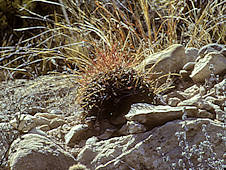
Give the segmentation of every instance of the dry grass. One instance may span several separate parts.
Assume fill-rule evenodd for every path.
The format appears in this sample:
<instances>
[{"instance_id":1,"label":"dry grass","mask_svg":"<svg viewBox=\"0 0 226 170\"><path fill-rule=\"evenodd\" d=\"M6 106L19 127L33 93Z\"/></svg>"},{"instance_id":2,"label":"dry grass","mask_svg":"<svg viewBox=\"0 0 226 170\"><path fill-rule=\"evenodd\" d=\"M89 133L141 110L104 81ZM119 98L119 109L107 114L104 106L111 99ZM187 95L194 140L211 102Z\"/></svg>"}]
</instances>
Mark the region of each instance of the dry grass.
<instances>
[{"instance_id":1,"label":"dry grass","mask_svg":"<svg viewBox=\"0 0 226 170\"><path fill-rule=\"evenodd\" d=\"M90 67L93 63L93 60L98 52L96 49L112 49L116 46L122 52L134 60L139 61L149 54L163 49L175 43L183 44L187 47L195 47L199 48L204 45L212 42L225 43L225 26L224 15L225 7L222 1L213 0L207 1L202 5L199 0L195 3L189 0L179 1L164 1L166 0L157 1L141 0L137 1L133 0L127 1L109 1L108 3L101 1L87 1L87 3L77 5L75 0L66 0L57 2L43 1L45 4L59 6L62 10L62 14L54 12L50 17L45 17L23 8L22 10L26 10L32 16L21 16L25 19L42 20L44 25L18 29L14 31L25 31L40 30L40 33L33 36L27 39L22 38L16 45L10 46L7 39L0 48L1 62L0 69L6 71L9 78L32 78L52 72L68 72L79 71L78 68Z\"/></svg>"}]
</instances>

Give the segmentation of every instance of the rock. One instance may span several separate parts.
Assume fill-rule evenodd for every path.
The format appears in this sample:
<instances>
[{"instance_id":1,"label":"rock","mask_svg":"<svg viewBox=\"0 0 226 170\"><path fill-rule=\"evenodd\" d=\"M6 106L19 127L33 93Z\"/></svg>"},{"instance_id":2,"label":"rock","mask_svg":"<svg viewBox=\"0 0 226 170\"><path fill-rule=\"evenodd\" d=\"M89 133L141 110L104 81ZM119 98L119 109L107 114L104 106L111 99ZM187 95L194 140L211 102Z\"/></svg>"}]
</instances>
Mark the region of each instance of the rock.
<instances>
[{"instance_id":1,"label":"rock","mask_svg":"<svg viewBox=\"0 0 226 170\"><path fill-rule=\"evenodd\" d=\"M47 134L39 128L37 127L36 127L32 129L27 133L30 134L36 134L47 137Z\"/></svg>"},{"instance_id":2,"label":"rock","mask_svg":"<svg viewBox=\"0 0 226 170\"><path fill-rule=\"evenodd\" d=\"M2 170L6 169L10 169L5 167L8 167L7 158L7 153L11 143L19 136L19 132L16 130L14 128L10 123L5 122L1 122L0 125L0 169L3 168Z\"/></svg>"},{"instance_id":3,"label":"rock","mask_svg":"<svg viewBox=\"0 0 226 170\"><path fill-rule=\"evenodd\" d=\"M210 77L211 72L209 68L210 64L213 64L214 70L215 68L214 75L219 74L225 70L226 68L226 58L222 55L218 53L214 52L207 54L204 58L200 59L195 65L194 69L191 74L190 76L194 82L203 82L206 80L204 79L209 79Z\"/></svg>"},{"instance_id":4,"label":"rock","mask_svg":"<svg viewBox=\"0 0 226 170\"><path fill-rule=\"evenodd\" d=\"M198 101L202 99L199 98L201 98L200 94L196 94L196 95L189 99L183 101L178 104L178 106L194 106L198 107L198 103L199 105Z\"/></svg>"},{"instance_id":5,"label":"rock","mask_svg":"<svg viewBox=\"0 0 226 170\"><path fill-rule=\"evenodd\" d=\"M104 164L119 156L125 152L125 151L130 149L132 148L138 143L147 138L150 134L150 132L148 133L140 133L140 134L124 136L111 138L107 140L101 141L86 145L84 147L80 152L77 157L78 162L79 162L87 166L87 168L94 169L101 164Z\"/></svg>"},{"instance_id":6,"label":"rock","mask_svg":"<svg viewBox=\"0 0 226 170\"><path fill-rule=\"evenodd\" d=\"M76 162L72 155L65 151L59 146L46 137L35 134L27 134L19 138L13 142L10 148L9 155L9 161L10 169L13 170L31 170L51 169L58 170L67 169L72 165L76 163Z\"/></svg>"},{"instance_id":7,"label":"rock","mask_svg":"<svg viewBox=\"0 0 226 170\"><path fill-rule=\"evenodd\" d=\"M86 145L91 145L99 141L99 139L95 136L92 137L86 140Z\"/></svg>"},{"instance_id":8,"label":"rock","mask_svg":"<svg viewBox=\"0 0 226 170\"><path fill-rule=\"evenodd\" d=\"M215 109L216 114L216 118L218 121L225 122L226 116L226 110L222 111L221 109L217 109L216 111Z\"/></svg>"},{"instance_id":9,"label":"rock","mask_svg":"<svg viewBox=\"0 0 226 170\"><path fill-rule=\"evenodd\" d=\"M225 49L225 45L221 44L213 43L212 44L208 44L204 46L199 50L198 55L201 56L205 55L212 52L219 52L224 50Z\"/></svg>"},{"instance_id":10,"label":"rock","mask_svg":"<svg viewBox=\"0 0 226 170\"><path fill-rule=\"evenodd\" d=\"M199 109L198 112L197 117L202 118L207 118L214 119L215 115L214 115L206 110Z\"/></svg>"},{"instance_id":11,"label":"rock","mask_svg":"<svg viewBox=\"0 0 226 170\"><path fill-rule=\"evenodd\" d=\"M49 113L36 113L34 116L38 118L39 117L43 117L48 119L61 118L63 117L60 115Z\"/></svg>"},{"instance_id":12,"label":"rock","mask_svg":"<svg viewBox=\"0 0 226 170\"><path fill-rule=\"evenodd\" d=\"M175 97L171 98L169 98L168 103L169 105L173 107L177 106L177 105L181 100L179 98Z\"/></svg>"},{"instance_id":13,"label":"rock","mask_svg":"<svg viewBox=\"0 0 226 170\"><path fill-rule=\"evenodd\" d=\"M171 92L163 96L164 100L168 103L170 98L177 98L181 100L185 100L186 99L183 95L179 94L182 92L180 91L175 91Z\"/></svg>"},{"instance_id":14,"label":"rock","mask_svg":"<svg viewBox=\"0 0 226 170\"><path fill-rule=\"evenodd\" d=\"M189 62L187 63L183 66L183 70L190 71L192 71L194 69L195 63L196 62Z\"/></svg>"},{"instance_id":15,"label":"rock","mask_svg":"<svg viewBox=\"0 0 226 170\"><path fill-rule=\"evenodd\" d=\"M55 118L51 120L50 125L49 125L51 129L57 128L57 127L61 126L66 123L64 120L56 118Z\"/></svg>"},{"instance_id":16,"label":"rock","mask_svg":"<svg viewBox=\"0 0 226 170\"><path fill-rule=\"evenodd\" d=\"M62 132L62 127L57 127L59 128L52 129L46 132L48 136L54 137L56 139L60 141L64 140L64 134Z\"/></svg>"},{"instance_id":17,"label":"rock","mask_svg":"<svg viewBox=\"0 0 226 170\"><path fill-rule=\"evenodd\" d=\"M211 169L209 165L216 162L215 166L217 170L223 164L224 146L223 136L224 132L224 127L223 123L217 122L207 119L198 119L194 120L186 120L186 125L184 121L178 120L169 122L162 126L145 133L135 134L121 137L117 137L87 145L82 149L78 156L78 161L87 166L87 168L99 170L101 169L106 170L117 169L121 170L128 169L150 169L154 170L163 169L181 169L187 169L196 167L201 164L204 169ZM184 133L186 132L186 138L184 138ZM187 154L191 157L186 158ZM184 162L185 168L182 167ZM185 125L187 130L185 131ZM207 162L204 160L210 160Z\"/></svg>"},{"instance_id":18,"label":"rock","mask_svg":"<svg viewBox=\"0 0 226 170\"><path fill-rule=\"evenodd\" d=\"M71 129L65 136L65 142L68 146L72 146L79 143L82 140L88 139L89 137L93 136L93 134L89 132L89 130L88 125L84 124L81 124L77 125L71 128Z\"/></svg>"},{"instance_id":19,"label":"rock","mask_svg":"<svg viewBox=\"0 0 226 170\"><path fill-rule=\"evenodd\" d=\"M184 97L184 99L189 99L198 94L200 90L198 86L196 84L190 87L185 90L183 91L185 92L178 91L177 93Z\"/></svg>"},{"instance_id":20,"label":"rock","mask_svg":"<svg viewBox=\"0 0 226 170\"><path fill-rule=\"evenodd\" d=\"M38 127L36 127L43 131L49 131L50 129L51 128L47 125L42 125Z\"/></svg>"},{"instance_id":21,"label":"rock","mask_svg":"<svg viewBox=\"0 0 226 170\"><path fill-rule=\"evenodd\" d=\"M141 124L138 122L132 121L128 121L127 124L123 125L121 129L120 129L118 133L121 135L135 134L145 132L146 130L145 126Z\"/></svg>"},{"instance_id":22,"label":"rock","mask_svg":"<svg viewBox=\"0 0 226 170\"><path fill-rule=\"evenodd\" d=\"M130 121L135 121L140 123L143 124L150 129L164 124L165 123L172 120L181 119L183 112L184 107L179 107L163 106L159 105L157 106L146 104L139 103L137 104L133 104L131 107L131 109L127 115L125 115L126 119ZM188 117L196 117L197 109L196 107L186 107L186 109Z\"/></svg>"},{"instance_id":23,"label":"rock","mask_svg":"<svg viewBox=\"0 0 226 170\"><path fill-rule=\"evenodd\" d=\"M27 132L33 128L37 126L46 124L49 125L49 120L41 117L37 118L37 117L31 115L21 114L20 114L18 119L16 118L15 118L12 120L10 122L12 126L20 131L25 132Z\"/></svg>"},{"instance_id":24,"label":"rock","mask_svg":"<svg viewBox=\"0 0 226 170\"><path fill-rule=\"evenodd\" d=\"M115 131L115 129L106 129L103 134L99 135L98 138L98 139L102 139L103 140L108 139L112 136Z\"/></svg>"},{"instance_id":25,"label":"rock","mask_svg":"<svg viewBox=\"0 0 226 170\"><path fill-rule=\"evenodd\" d=\"M76 164L68 168L70 169L67 170L87 170L87 167L86 166L79 163L77 164Z\"/></svg>"},{"instance_id":26,"label":"rock","mask_svg":"<svg viewBox=\"0 0 226 170\"><path fill-rule=\"evenodd\" d=\"M62 114L62 110L56 109L54 109L50 111L50 115L51 114L61 115Z\"/></svg>"},{"instance_id":27,"label":"rock","mask_svg":"<svg viewBox=\"0 0 226 170\"><path fill-rule=\"evenodd\" d=\"M4 114L0 113L0 122L3 123L4 122L8 122L9 121L9 117L6 115L2 115Z\"/></svg>"},{"instance_id":28,"label":"rock","mask_svg":"<svg viewBox=\"0 0 226 170\"><path fill-rule=\"evenodd\" d=\"M226 90L226 79L224 79L219 83L214 86L215 90L216 89L219 96L217 97L221 96L225 96Z\"/></svg>"},{"instance_id":29,"label":"rock","mask_svg":"<svg viewBox=\"0 0 226 170\"><path fill-rule=\"evenodd\" d=\"M39 112L45 112L46 110L47 109L37 106L33 106L28 108L24 111L27 113L31 115L34 115Z\"/></svg>"},{"instance_id":30,"label":"rock","mask_svg":"<svg viewBox=\"0 0 226 170\"><path fill-rule=\"evenodd\" d=\"M198 49L193 47L190 47L185 50L186 59L186 63L190 62L194 62L198 56L198 52L199 50Z\"/></svg>"},{"instance_id":31,"label":"rock","mask_svg":"<svg viewBox=\"0 0 226 170\"><path fill-rule=\"evenodd\" d=\"M180 70L179 74L183 77L181 78L188 78L190 74L188 71L184 70Z\"/></svg>"},{"instance_id":32,"label":"rock","mask_svg":"<svg viewBox=\"0 0 226 170\"><path fill-rule=\"evenodd\" d=\"M154 71L159 72L163 73L161 74L166 74L170 72L179 72L179 70L181 70L186 61L186 57L184 48L183 46L179 44L175 44L160 52L159 53L155 53L147 57L138 67L138 69L146 69L150 68L156 63L158 64L154 67Z\"/></svg>"}]
</instances>

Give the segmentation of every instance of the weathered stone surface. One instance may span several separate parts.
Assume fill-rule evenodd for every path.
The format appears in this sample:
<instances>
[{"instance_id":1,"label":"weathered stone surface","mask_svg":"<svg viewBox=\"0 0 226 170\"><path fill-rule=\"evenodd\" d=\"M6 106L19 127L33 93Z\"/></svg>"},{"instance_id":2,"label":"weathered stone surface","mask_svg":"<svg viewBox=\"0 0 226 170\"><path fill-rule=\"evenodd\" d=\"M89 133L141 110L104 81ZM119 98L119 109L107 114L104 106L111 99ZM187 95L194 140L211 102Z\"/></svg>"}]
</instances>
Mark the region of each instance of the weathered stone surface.
<instances>
[{"instance_id":1,"label":"weathered stone surface","mask_svg":"<svg viewBox=\"0 0 226 170\"><path fill-rule=\"evenodd\" d=\"M183 99L189 99L196 95L200 92L200 89L196 84L188 88L182 92L183 91L178 91L176 92L185 98Z\"/></svg>"},{"instance_id":2,"label":"weathered stone surface","mask_svg":"<svg viewBox=\"0 0 226 170\"><path fill-rule=\"evenodd\" d=\"M183 46L179 44L175 44L162 51L158 53L155 53L146 58L138 67L140 69L147 69L151 67L156 63L158 64L154 67L154 71L159 72L163 73L161 74L166 74L170 72L179 72L182 68L185 63L186 59L185 50Z\"/></svg>"},{"instance_id":3,"label":"weathered stone surface","mask_svg":"<svg viewBox=\"0 0 226 170\"><path fill-rule=\"evenodd\" d=\"M185 52L186 58L186 62L191 62L195 61L198 56L199 49L198 51L198 49L193 47L190 47L186 49Z\"/></svg>"},{"instance_id":4,"label":"weathered stone surface","mask_svg":"<svg viewBox=\"0 0 226 170\"><path fill-rule=\"evenodd\" d=\"M168 103L169 105L173 107L177 106L177 105L181 100L179 98L175 97L171 98L169 98Z\"/></svg>"},{"instance_id":5,"label":"weathered stone surface","mask_svg":"<svg viewBox=\"0 0 226 170\"><path fill-rule=\"evenodd\" d=\"M184 70L180 70L179 73L182 77L183 78L188 78L190 74L188 71Z\"/></svg>"},{"instance_id":6,"label":"weathered stone surface","mask_svg":"<svg viewBox=\"0 0 226 170\"><path fill-rule=\"evenodd\" d=\"M193 70L191 75L190 76L194 82L203 82L210 77L211 72L209 68L210 64L213 64L214 70L214 74L218 74L225 70L226 68L226 58L222 55L216 52L214 52L207 54L204 58L200 59L195 65L194 70Z\"/></svg>"},{"instance_id":7,"label":"weathered stone surface","mask_svg":"<svg viewBox=\"0 0 226 170\"><path fill-rule=\"evenodd\" d=\"M183 66L183 70L190 71L192 71L194 69L195 63L196 62L189 62L187 63Z\"/></svg>"},{"instance_id":8,"label":"weathered stone surface","mask_svg":"<svg viewBox=\"0 0 226 170\"><path fill-rule=\"evenodd\" d=\"M126 121L128 122L124 125L122 127L119 131L119 134L123 135L134 134L141 133L146 131L146 127L138 122L132 121Z\"/></svg>"},{"instance_id":9,"label":"weathered stone surface","mask_svg":"<svg viewBox=\"0 0 226 170\"><path fill-rule=\"evenodd\" d=\"M58 145L46 137L35 134L27 134L19 138L12 143L9 153L9 159L10 169L13 170L40 170L49 169L60 170L67 169L72 165L76 163L76 162L72 155L71 155L65 151Z\"/></svg>"},{"instance_id":10,"label":"weathered stone surface","mask_svg":"<svg viewBox=\"0 0 226 170\"><path fill-rule=\"evenodd\" d=\"M198 55L203 56L201 55L205 55L212 52L219 52L223 50L224 48L225 50L225 45L221 44L213 43L212 44L208 44L204 46L199 50Z\"/></svg>"},{"instance_id":11,"label":"weathered stone surface","mask_svg":"<svg viewBox=\"0 0 226 170\"><path fill-rule=\"evenodd\" d=\"M176 80L176 89L171 89L169 94L167 91L162 97L166 105L164 106L157 106L141 104L141 107L132 107L129 114L102 120L99 123L96 118L87 117L81 125L80 112L74 101L76 94L76 89L74 81L67 81L71 77L66 75L66 79L61 76L46 76L33 80L18 80L0 83L0 158L6 154L4 159L0 160L0 164L9 169L7 161L7 150L13 140L23 133L27 133L27 135L37 135L42 137L32 137L28 139L23 136L17 139L18 143L12 145L14 150L10 151L9 165L15 167L25 166L32 169L31 156L34 161L34 166L40 162L48 161L47 157L57 163L57 167L60 162L56 155L60 155L58 150L62 148L62 155L64 155L63 150L69 151L74 157L78 156L78 160L92 169L186 169L199 167L197 163L204 164L204 169L211 169L212 167L206 165L214 162L214 158L218 159L222 153L222 144L223 138L219 138L222 134L220 130L225 119L225 88L226 75L219 74L219 80L213 82L211 86L207 84L193 82L189 77L180 81ZM178 57L182 47L175 45L159 53L153 54L153 56L161 58L162 65L155 67L160 69L169 63L170 67L174 64L181 64L181 60L193 62L196 56L197 49L186 50L185 55L185 60ZM193 64L189 63L179 67L179 71L186 71L186 74L190 74L193 69ZM213 55L208 49L197 61L203 59L208 55ZM36 113L34 116L22 114L15 114L19 110L26 111L22 113ZM207 132L202 132L202 124L207 124ZM60 156L61 162L67 162L68 157ZM219 162L215 162L216 169L220 169ZM216 50L219 55L223 55L224 49L220 51ZM19 102L22 95L24 99L20 106ZM34 108L44 108L44 110L34 110ZM153 63L145 65L148 69ZM24 144L23 141L29 141L30 144ZM186 168L180 166L185 162ZM174 57L178 59L171 63ZM191 159L187 159L190 154L192 154ZM51 141L57 142L56 146ZM186 122L178 120L182 118ZM209 118L215 121L213 121L203 118ZM165 69L167 74L169 69ZM16 119L19 115L20 120ZM186 142L183 140L186 136ZM26 148L35 148L30 150ZM28 166L26 161L22 160L28 160ZM203 159L199 158L203 155ZM53 169L52 164L50 169Z\"/></svg>"},{"instance_id":12,"label":"weathered stone surface","mask_svg":"<svg viewBox=\"0 0 226 170\"><path fill-rule=\"evenodd\" d=\"M198 103L199 105L198 101L202 99L201 98L200 94L196 94L196 95L192 97L189 99L183 101L178 104L178 106L194 106L198 107Z\"/></svg>"},{"instance_id":13,"label":"weathered stone surface","mask_svg":"<svg viewBox=\"0 0 226 170\"><path fill-rule=\"evenodd\" d=\"M102 134L98 136L98 139L102 139L103 140L108 139L112 136L115 131L115 129L106 129Z\"/></svg>"},{"instance_id":14,"label":"weathered stone surface","mask_svg":"<svg viewBox=\"0 0 226 170\"><path fill-rule=\"evenodd\" d=\"M49 125L49 120L45 118L41 117L38 117L38 118L34 116L30 115L20 114L19 116L18 114L18 118L19 119L15 118L12 120L10 122L12 126L20 131L27 132L33 128L37 126L46 124Z\"/></svg>"},{"instance_id":15,"label":"weathered stone surface","mask_svg":"<svg viewBox=\"0 0 226 170\"><path fill-rule=\"evenodd\" d=\"M50 128L48 125L42 125L38 127L39 129L43 131L47 131L51 129Z\"/></svg>"},{"instance_id":16,"label":"weathered stone surface","mask_svg":"<svg viewBox=\"0 0 226 170\"><path fill-rule=\"evenodd\" d=\"M170 121L178 119L181 119L183 112L184 107L178 107L164 106L160 106L162 105L156 106L147 104L143 104L141 103L139 104L135 104L131 106L131 109L127 115L125 115L126 119L130 121L136 121L140 123L145 125L147 127L151 128L162 125L167 122ZM197 109L196 107L192 107L186 106L186 110L188 117L196 117Z\"/></svg>"},{"instance_id":17,"label":"weathered stone surface","mask_svg":"<svg viewBox=\"0 0 226 170\"><path fill-rule=\"evenodd\" d=\"M61 126L66 123L64 120L57 118L52 119L50 122L50 126L49 124L50 128L52 128L53 129L58 127Z\"/></svg>"},{"instance_id":18,"label":"weathered stone surface","mask_svg":"<svg viewBox=\"0 0 226 170\"><path fill-rule=\"evenodd\" d=\"M124 136L112 138L107 140L101 141L94 143L90 143L83 148L79 154L77 158L78 162L79 162L87 166L87 168L94 169L98 166L104 162L105 163L119 156L128 150L132 148L138 143L147 138L150 134L150 132L146 133L140 133L140 134Z\"/></svg>"},{"instance_id":19,"label":"weathered stone surface","mask_svg":"<svg viewBox=\"0 0 226 170\"><path fill-rule=\"evenodd\" d=\"M62 115L59 115L51 113L37 113L33 116L38 117L43 117L48 119L61 118L62 118Z\"/></svg>"},{"instance_id":20,"label":"weathered stone surface","mask_svg":"<svg viewBox=\"0 0 226 170\"><path fill-rule=\"evenodd\" d=\"M223 123L217 122L207 119L197 119L195 120L190 120L182 121L178 120L169 122L162 126L145 133L130 135L122 137L117 137L95 143L91 145L86 145L78 155L78 161L85 165L91 169L102 169L106 170L117 169L121 170L130 169L151 169L155 170L162 169L173 169L174 166L177 169L184 169L182 165L184 163L186 169L193 167L196 167L201 164L205 169L209 169L211 164L215 164L216 168L222 165L224 150L223 134L224 132ZM185 150L191 155L189 160L183 155ZM184 140L185 126L186 125L186 138ZM201 155L203 159L197 159ZM209 160L209 162L205 162L204 160Z\"/></svg>"},{"instance_id":21,"label":"weathered stone surface","mask_svg":"<svg viewBox=\"0 0 226 170\"><path fill-rule=\"evenodd\" d=\"M3 166L6 167L7 167L7 156L6 152L7 153L11 143L12 143L14 139L15 139L19 136L19 132L16 130L14 128L10 123L2 122L0 122L0 170ZM2 169L4 170L4 168Z\"/></svg>"},{"instance_id":22,"label":"weathered stone surface","mask_svg":"<svg viewBox=\"0 0 226 170\"><path fill-rule=\"evenodd\" d=\"M71 128L71 129L65 136L65 143L70 146L72 146L78 143L82 140L87 139L93 135L89 132L89 129L87 125L85 124L80 124L78 125L77 125Z\"/></svg>"},{"instance_id":23,"label":"weathered stone surface","mask_svg":"<svg viewBox=\"0 0 226 170\"><path fill-rule=\"evenodd\" d=\"M206 110L202 109L199 109L198 112L198 114L197 114L199 118L207 118L214 119L215 116L211 113Z\"/></svg>"}]
</instances>

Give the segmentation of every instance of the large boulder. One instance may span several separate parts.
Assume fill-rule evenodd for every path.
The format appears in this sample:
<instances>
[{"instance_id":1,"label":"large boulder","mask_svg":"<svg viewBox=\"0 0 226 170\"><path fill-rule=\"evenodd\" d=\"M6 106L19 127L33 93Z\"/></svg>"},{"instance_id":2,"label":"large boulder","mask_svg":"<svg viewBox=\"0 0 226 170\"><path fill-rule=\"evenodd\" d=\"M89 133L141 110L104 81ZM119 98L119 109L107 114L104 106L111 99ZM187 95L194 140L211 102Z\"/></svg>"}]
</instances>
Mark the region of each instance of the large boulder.
<instances>
[{"instance_id":1,"label":"large boulder","mask_svg":"<svg viewBox=\"0 0 226 170\"><path fill-rule=\"evenodd\" d=\"M51 169L58 170L66 170L72 165L76 163L76 162L73 156L64 150L63 151L62 147L46 137L35 134L26 134L13 142L10 148L9 155L9 165L11 170L53 170Z\"/></svg>"},{"instance_id":2,"label":"large boulder","mask_svg":"<svg viewBox=\"0 0 226 170\"><path fill-rule=\"evenodd\" d=\"M185 50L183 46L179 44L175 44L171 46L162 51L153 54L147 57L138 67L138 69L148 69L152 67L155 63L154 71L159 72L163 73L161 74L166 74L170 72L177 72L182 69L186 61L186 59Z\"/></svg>"},{"instance_id":3,"label":"large boulder","mask_svg":"<svg viewBox=\"0 0 226 170\"><path fill-rule=\"evenodd\" d=\"M221 54L217 52L210 52L212 53L208 53L204 58L202 58L195 64L194 69L191 74L190 76L194 82L203 82L206 80L204 79L209 79L211 74L210 65L212 64L214 68L214 74L219 74L226 70L226 57L225 57Z\"/></svg>"},{"instance_id":4,"label":"large boulder","mask_svg":"<svg viewBox=\"0 0 226 170\"><path fill-rule=\"evenodd\" d=\"M162 126L145 133L135 134L121 137L117 137L91 144L85 146L79 154L78 157L78 161L84 164L91 169L100 169L107 170L116 169L120 170L131 169L150 169L154 170L165 169L186 169L198 167L202 167L205 169L211 169L212 166L217 169L221 167L223 163L224 147L223 137L224 131L224 125L220 122L215 122L209 119L197 119L195 120L190 120L182 121L178 120L169 122Z\"/></svg>"}]
</instances>

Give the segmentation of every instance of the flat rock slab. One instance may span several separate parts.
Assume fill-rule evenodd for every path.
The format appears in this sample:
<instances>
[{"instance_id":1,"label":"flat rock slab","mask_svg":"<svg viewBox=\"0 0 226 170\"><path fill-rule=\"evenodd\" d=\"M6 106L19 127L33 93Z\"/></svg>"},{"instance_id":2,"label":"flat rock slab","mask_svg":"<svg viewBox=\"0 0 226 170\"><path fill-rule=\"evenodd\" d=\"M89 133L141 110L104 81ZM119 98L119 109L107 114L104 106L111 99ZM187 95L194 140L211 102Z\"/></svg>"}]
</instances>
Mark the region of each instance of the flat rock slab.
<instances>
[{"instance_id":1,"label":"flat rock slab","mask_svg":"<svg viewBox=\"0 0 226 170\"><path fill-rule=\"evenodd\" d=\"M182 118L184 108L186 108L187 116L190 117L196 117L196 114L198 110L197 107L192 106L180 107L162 106L163 105L157 106L143 103L139 103L137 104L133 104L131 107L131 109L127 115L125 115L126 119L130 121L136 121L140 123L145 124L146 127L151 128L165 124L166 122Z\"/></svg>"}]
</instances>

